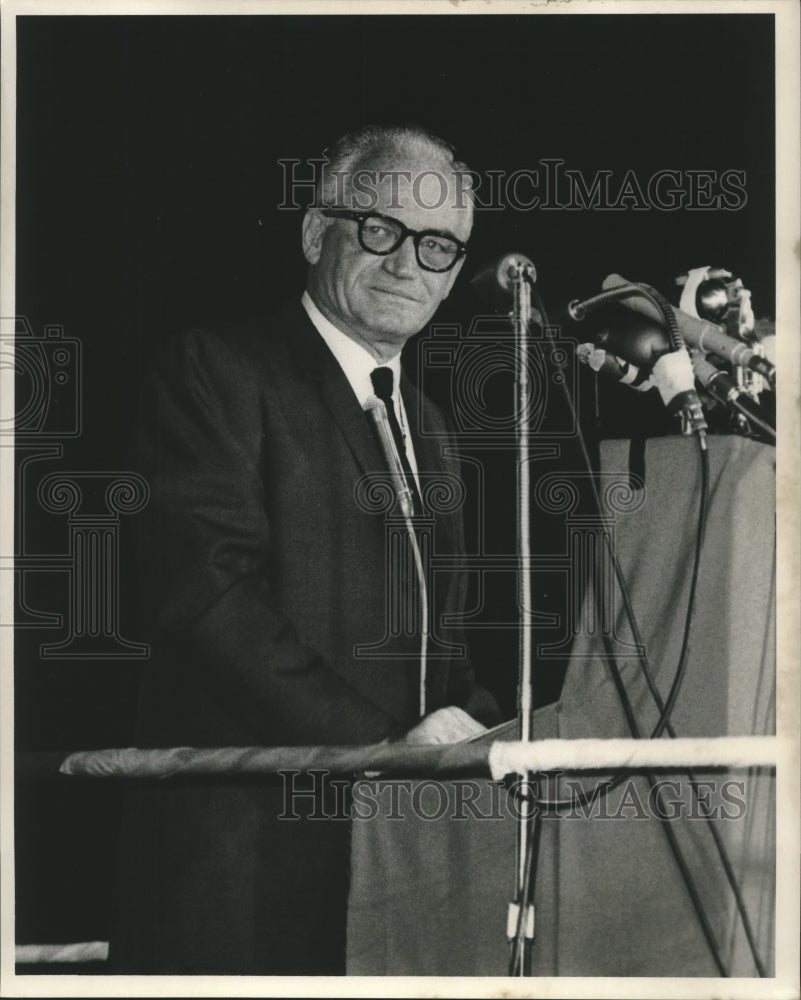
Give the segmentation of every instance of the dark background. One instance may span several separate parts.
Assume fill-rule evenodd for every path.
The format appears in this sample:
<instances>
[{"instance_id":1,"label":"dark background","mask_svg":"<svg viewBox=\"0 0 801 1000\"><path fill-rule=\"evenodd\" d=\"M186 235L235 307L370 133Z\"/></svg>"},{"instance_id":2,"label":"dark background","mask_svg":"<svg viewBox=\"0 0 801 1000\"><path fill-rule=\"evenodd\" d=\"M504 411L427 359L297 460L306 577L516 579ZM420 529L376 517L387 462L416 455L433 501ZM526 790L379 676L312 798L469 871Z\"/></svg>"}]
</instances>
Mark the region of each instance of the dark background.
<instances>
[{"instance_id":1,"label":"dark background","mask_svg":"<svg viewBox=\"0 0 801 1000\"><path fill-rule=\"evenodd\" d=\"M139 385L156 345L171 331L193 323L266 312L304 288L299 211L276 211L283 198L281 159L316 158L340 133L367 122L417 121L449 140L475 171L535 169L542 158L562 158L589 181L598 170L611 169L617 182L631 168L643 184L656 170L743 170L748 201L739 211L480 211L462 278L437 318L467 327L477 312L467 281L486 258L513 249L536 261L544 303L558 320L570 299L594 293L609 271L650 283L675 298L672 278L691 267L719 263L750 287L757 316L774 314L774 88L772 15L378 17L21 17L17 19L17 310L38 336L48 323L81 342L81 433L63 440L63 458L40 466L40 473L59 470L123 470ZM113 788L24 782L17 789L17 925L19 942L104 939L117 801ZM16 631L16 743L23 752L129 745L133 739L137 661L43 661L40 646L60 639L58 629L29 628ZM660 434L672 429L653 396L602 386L582 378L579 406L589 437L629 435L635 426ZM476 628L469 635L482 678L512 711L517 639L513 629ZM514 543L514 471L509 451L489 459L488 532L500 551ZM62 554L66 548L65 518L42 512L35 496L23 495L28 550ZM26 598L37 610L64 613L64 574L54 572L26 580ZM136 640L136 597L126 573L129 521L122 520L121 634ZM488 596L488 619L516 616L513 588L499 584ZM539 701L557 698L565 662L542 664ZM537 584L537 607L558 613L565 598L550 580ZM562 537L547 526L534 528L538 551L558 550ZM500 399L510 388L501 375L493 390ZM549 400L558 423L560 400Z\"/></svg>"}]
</instances>

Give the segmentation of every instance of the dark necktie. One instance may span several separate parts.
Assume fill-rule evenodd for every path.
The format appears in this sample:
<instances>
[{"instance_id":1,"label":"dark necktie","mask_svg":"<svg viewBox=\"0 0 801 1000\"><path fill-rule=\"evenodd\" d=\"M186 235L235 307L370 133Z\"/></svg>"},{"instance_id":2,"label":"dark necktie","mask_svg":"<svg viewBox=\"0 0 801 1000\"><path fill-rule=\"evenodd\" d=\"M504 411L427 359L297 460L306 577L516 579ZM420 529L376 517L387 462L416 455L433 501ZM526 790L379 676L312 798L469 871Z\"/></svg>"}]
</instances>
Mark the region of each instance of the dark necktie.
<instances>
[{"instance_id":1,"label":"dark necktie","mask_svg":"<svg viewBox=\"0 0 801 1000\"><path fill-rule=\"evenodd\" d=\"M371 372L371 379L376 396L384 402L387 413L387 417L396 445L406 480L412 495L413 507L415 515L419 515L422 511L422 504L417 487L416 480L411 468L407 453L403 434L398 421L392 395L393 391L394 377L392 369L388 367L378 367Z\"/></svg>"}]
</instances>

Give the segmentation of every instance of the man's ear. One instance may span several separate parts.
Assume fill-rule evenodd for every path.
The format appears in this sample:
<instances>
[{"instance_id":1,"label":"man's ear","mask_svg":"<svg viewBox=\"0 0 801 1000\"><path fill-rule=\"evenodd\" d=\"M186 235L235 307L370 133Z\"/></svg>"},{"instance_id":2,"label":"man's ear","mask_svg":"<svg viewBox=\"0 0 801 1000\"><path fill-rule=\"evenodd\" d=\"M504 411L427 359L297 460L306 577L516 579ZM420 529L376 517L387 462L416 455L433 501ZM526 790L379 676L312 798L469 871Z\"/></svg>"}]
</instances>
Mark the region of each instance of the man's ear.
<instances>
[{"instance_id":1,"label":"man's ear","mask_svg":"<svg viewBox=\"0 0 801 1000\"><path fill-rule=\"evenodd\" d=\"M315 265L319 260L322 248L323 237L326 229L326 222L318 209L309 208L304 216L302 228L302 245L305 258L310 265Z\"/></svg>"}]
</instances>

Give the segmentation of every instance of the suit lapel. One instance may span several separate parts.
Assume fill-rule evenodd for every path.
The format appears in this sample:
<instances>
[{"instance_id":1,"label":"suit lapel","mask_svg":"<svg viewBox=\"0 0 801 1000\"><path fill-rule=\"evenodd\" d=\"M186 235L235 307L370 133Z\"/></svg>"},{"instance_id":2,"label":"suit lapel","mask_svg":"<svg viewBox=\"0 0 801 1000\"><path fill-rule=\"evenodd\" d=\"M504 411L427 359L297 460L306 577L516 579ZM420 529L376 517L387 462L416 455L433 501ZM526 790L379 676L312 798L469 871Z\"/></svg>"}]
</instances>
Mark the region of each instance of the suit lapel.
<instances>
[{"instance_id":1,"label":"suit lapel","mask_svg":"<svg viewBox=\"0 0 801 1000\"><path fill-rule=\"evenodd\" d=\"M384 464L375 436L370 428L368 419L355 396L352 388L340 366L309 318L302 306L298 306L296 311L302 314L293 316L295 329L291 335L291 347L297 362L308 377L319 384L321 398L345 439L361 472L374 472L382 469Z\"/></svg>"},{"instance_id":2,"label":"suit lapel","mask_svg":"<svg viewBox=\"0 0 801 1000\"><path fill-rule=\"evenodd\" d=\"M460 470L458 459L443 456L443 451L448 441L447 430L440 414L404 375L401 382L401 386L420 478L422 492L425 496L427 484L432 484L445 475L459 476ZM451 534L450 517L437 518L438 532Z\"/></svg>"},{"instance_id":3,"label":"suit lapel","mask_svg":"<svg viewBox=\"0 0 801 1000\"><path fill-rule=\"evenodd\" d=\"M322 381L321 387L322 397L349 446L357 465L362 473L382 471L386 463L380 452L375 436L370 428L368 416L360 406L346 377L334 360L336 371L328 373Z\"/></svg>"},{"instance_id":4,"label":"suit lapel","mask_svg":"<svg viewBox=\"0 0 801 1000\"><path fill-rule=\"evenodd\" d=\"M443 456L443 447L448 441L447 429L441 416L410 380L403 374L401 381L401 389L418 465L420 469L432 474L458 471L458 463Z\"/></svg>"}]
</instances>

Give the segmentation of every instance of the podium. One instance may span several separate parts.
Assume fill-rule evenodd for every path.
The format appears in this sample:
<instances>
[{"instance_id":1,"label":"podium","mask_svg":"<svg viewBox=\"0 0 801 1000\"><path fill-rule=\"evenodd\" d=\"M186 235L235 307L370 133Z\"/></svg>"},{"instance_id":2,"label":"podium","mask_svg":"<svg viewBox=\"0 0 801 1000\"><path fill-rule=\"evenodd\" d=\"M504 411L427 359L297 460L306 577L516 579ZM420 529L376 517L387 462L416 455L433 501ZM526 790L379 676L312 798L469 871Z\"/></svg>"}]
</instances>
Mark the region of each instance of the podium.
<instances>
[{"instance_id":1,"label":"podium","mask_svg":"<svg viewBox=\"0 0 801 1000\"><path fill-rule=\"evenodd\" d=\"M755 976L756 970L734 898L699 802L712 813L740 890L756 947L768 976L773 973L776 845L774 776L768 768L695 773L697 795L691 794L687 774L656 774L663 787L661 818L645 775L634 775L596 802L543 818L535 892L536 926L531 975L538 976L721 976L664 833L668 823L679 846L729 976ZM375 815L354 816L348 930L349 975L507 975L506 909L514 891L514 822L505 792L499 784L479 779L441 783L380 781L364 787L381 807ZM769 734L775 730L775 520L774 449L745 438L711 436L708 515L687 671L671 720L678 736ZM679 437L649 440L633 471L630 442L610 441L602 444L601 467L631 498L613 509L615 490L605 492L615 524L616 545L652 673L663 699L667 696L679 658L690 583L700 489L698 450L693 440ZM659 716L639 667L620 595L614 586L608 591L609 618L585 613L576 619L595 626L578 628L560 700L536 713L537 737L628 737L630 733L602 651L600 628L610 629L620 671L642 734L649 736ZM545 797L572 795L612 776L551 776L544 788Z\"/></svg>"}]
</instances>

